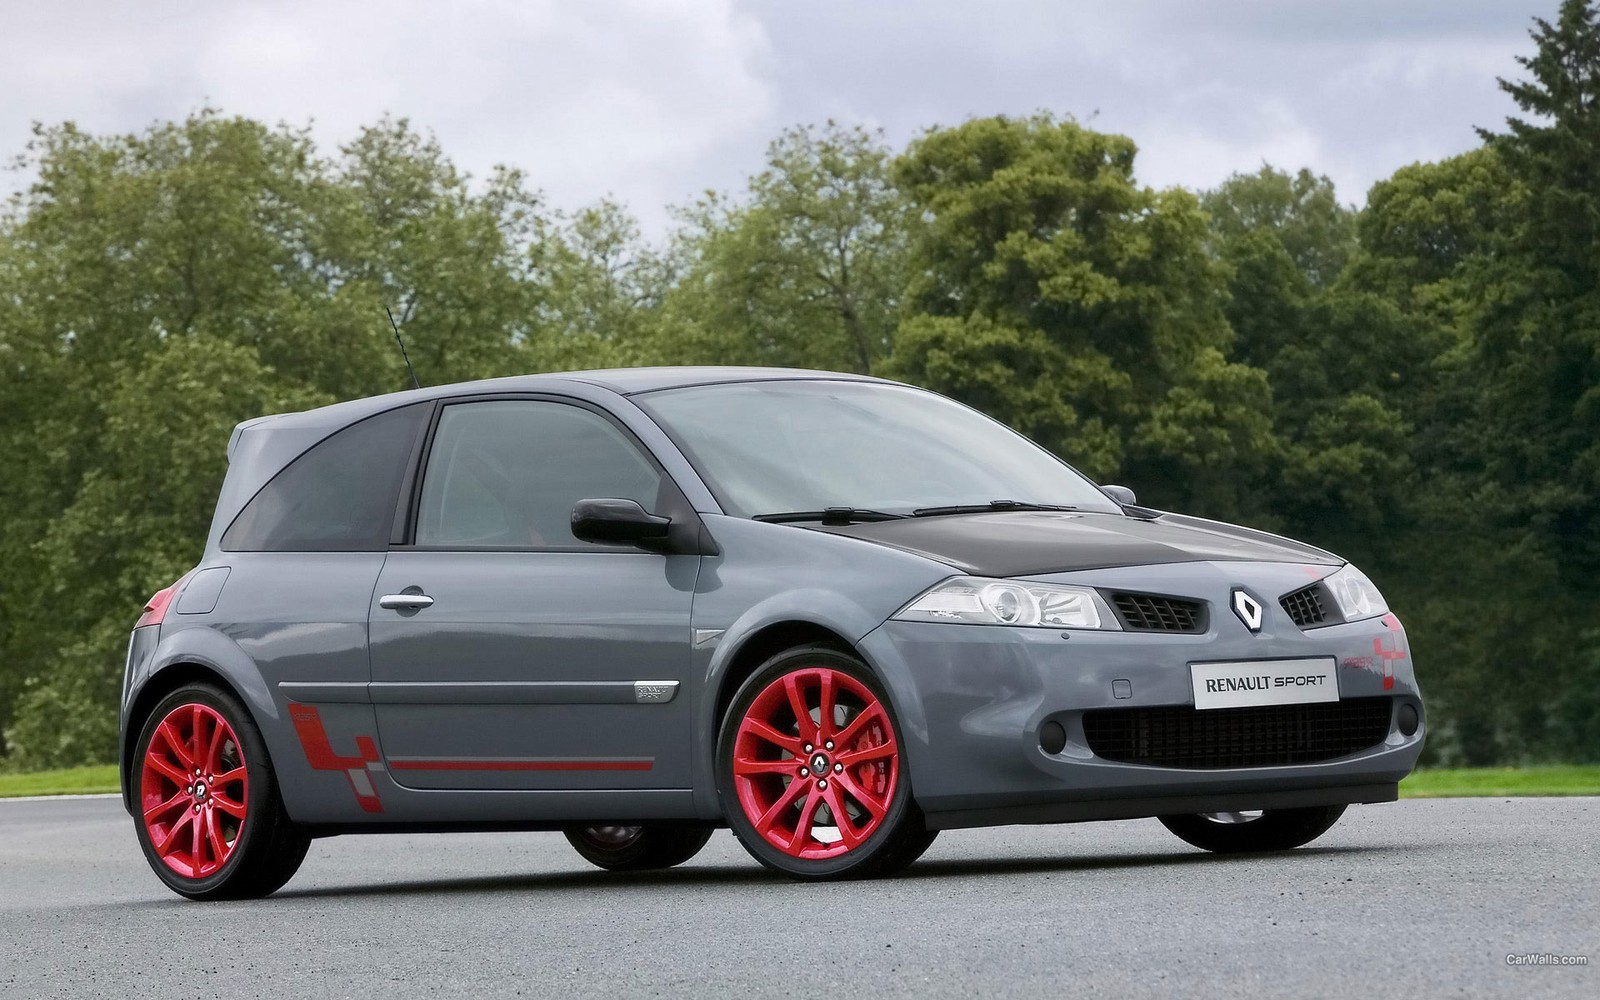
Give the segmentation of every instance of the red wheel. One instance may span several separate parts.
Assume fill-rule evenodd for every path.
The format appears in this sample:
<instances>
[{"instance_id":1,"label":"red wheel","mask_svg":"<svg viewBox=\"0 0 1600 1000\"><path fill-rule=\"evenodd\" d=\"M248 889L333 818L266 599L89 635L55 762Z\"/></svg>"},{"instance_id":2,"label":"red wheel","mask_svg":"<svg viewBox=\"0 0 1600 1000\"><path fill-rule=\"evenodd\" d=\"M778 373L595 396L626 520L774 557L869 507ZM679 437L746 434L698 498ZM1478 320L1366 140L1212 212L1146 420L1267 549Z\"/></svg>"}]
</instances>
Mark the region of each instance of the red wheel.
<instances>
[{"instance_id":1,"label":"red wheel","mask_svg":"<svg viewBox=\"0 0 1600 1000\"><path fill-rule=\"evenodd\" d=\"M188 879L203 879L219 871L235 851L247 819L249 796L248 772L238 737L230 724L213 707L193 702L173 708L155 727L155 737L146 747L142 764L139 807L154 852L169 869Z\"/></svg>"},{"instance_id":2,"label":"red wheel","mask_svg":"<svg viewBox=\"0 0 1600 1000\"><path fill-rule=\"evenodd\" d=\"M808 648L777 656L748 680L736 697L724 724L719 770L730 822L743 844L762 862L796 877L815 878L884 873L892 860L907 855L900 842L910 836L925 837L920 817L909 797L895 721L881 689L862 663L832 649Z\"/></svg>"},{"instance_id":3,"label":"red wheel","mask_svg":"<svg viewBox=\"0 0 1600 1000\"><path fill-rule=\"evenodd\" d=\"M248 712L231 693L198 682L177 689L157 704L140 731L130 776L135 793L135 820L140 843L153 870L170 889L193 899L242 898L265 895L278 889L295 873L306 854L311 839L284 811L264 742Z\"/></svg>"}]
</instances>

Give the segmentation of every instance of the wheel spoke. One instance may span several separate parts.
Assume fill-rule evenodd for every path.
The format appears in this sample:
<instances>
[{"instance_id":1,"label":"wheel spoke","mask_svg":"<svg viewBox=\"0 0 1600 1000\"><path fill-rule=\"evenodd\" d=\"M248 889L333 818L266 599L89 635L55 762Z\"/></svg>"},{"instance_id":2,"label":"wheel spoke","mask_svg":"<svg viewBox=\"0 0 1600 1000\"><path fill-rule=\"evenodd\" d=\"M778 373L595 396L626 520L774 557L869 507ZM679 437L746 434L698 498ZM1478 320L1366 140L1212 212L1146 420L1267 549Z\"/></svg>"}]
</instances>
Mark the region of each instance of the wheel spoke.
<instances>
[{"instance_id":1,"label":"wheel spoke","mask_svg":"<svg viewBox=\"0 0 1600 1000\"><path fill-rule=\"evenodd\" d=\"M154 845L158 855L166 856L173 846L182 831L194 818L196 814L191 810L185 809L180 816L171 825L161 843Z\"/></svg>"},{"instance_id":2,"label":"wheel spoke","mask_svg":"<svg viewBox=\"0 0 1600 1000\"><path fill-rule=\"evenodd\" d=\"M771 839L775 822L794 802L811 783L797 779L791 783L766 812L753 824L758 832Z\"/></svg>"},{"instance_id":3,"label":"wheel spoke","mask_svg":"<svg viewBox=\"0 0 1600 1000\"><path fill-rule=\"evenodd\" d=\"M202 853L203 833L200 815L196 813L191 824L192 835L191 840L191 856L195 877L199 875L202 862Z\"/></svg>"},{"instance_id":4,"label":"wheel spoke","mask_svg":"<svg viewBox=\"0 0 1600 1000\"><path fill-rule=\"evenodd\" d=\"M767 723L757 719L747 718L743 723L741 728L743 732L753 735L798 757L803 755L801 738L781 733Z\"/></svg>"},{"instance_id":5,"label":"wheel spoke","mask_svg":"<svg viewBox=\"0 0 1600 1000\"><path fill-rule=\"evenodd\" d=\"M886 813L887 805L881 798L866 791L845 772L835 775L837 783L843 790L847 794L869 812L874 820L880 818Z\"/></svg>"},{"instance_id":6,"label":"wheel spoke","mask_svg":"<svg viewBox=\"0 0 1600 1000\"><path fill-rule=\"evenodd\" d=\"M832 812L836 825L840 832L841 838L847 850L852 849L862 841L861 833L853 827L840 792L840 786L836 783L830 785L823 793L823 797Z\"/></svg>"},{"instance_id":7,"label":"wheel spoke","mask_svg":"<svg viewBox=\"0 0 1600 1000\"><path fill-rule=\"evenodd\" d=\"M203 755L205 743L204 739L205 707L197 703L192 706L191 753L192 767L202 767L205 759Z\"/></svg>"},{"instance_id":8,"label":"wheel spoke","mask_svg":"<svg viewBox=\"0 0 1600 1000\"><path fill-rule=\"evenodd\" d=\"M246 814L246 806L242 800L237 800L219 793L213 793L210 800L217 808L242 821Z\"/></svg>"},{"instance_id":9,"label":"wheel spoke","mask_svg":"<svg viewBox=\"0 0 1600 1000\"><path fill-rule=\"evenodd\" d=\"M832 670L825 669L821 671L819 696L818 741L825 741L831 738L834 725L835 695L835 676Z\"/></svg>"},{"instance_id":10,"label":"wheel spoke","mask_svg":"<svg viewBox=\"0 0 1600 1000\"><path fill-rule=\"evenodd\" d=\"M837 744L842 746L851 743L861 736L863 731L875 721L881 721L886 734L890 731L885 714L880 704L874 701L862 709L860 713L834 737Z\"/></svg>"},{"instance_id":11,"label":"wheel spoke","mask_svg":"<svg viewBox=\"0 0 1600 1000\"><path fill-rule=\"evenodd\" d=\"M228 735L228 729L218 720L214 720L212 733L207 748L202 766L209 774L214 774L222 769L221 750Z\"/></svg>"},{"instance_id":12,"label":"wheel spoke","mask_svg":"<svg viewBox=\"0 0 1600 1000\"><path fill-rule=\"evenodd\" d=\"M736 758L734 762L734 774L745 776L767 774L785 774L792 775L796 773L797 769L803 762L795 759L779 760L761 760L745 758Z\"/></svg>"},{"instance_id":13,"label":"wheel spoke","mask_svg":"<svg viewBox=\"0 0 1600 1000\"><path fill-rule=\"evenodd\" d=\"M795 782L808 788L807 798L801 809L793 837L789 840L788 849L791 853L798 853L807 841L812 839L812 830L816 812L822 801L822 795L812 781Z\"/></svg>"},{"instance_id":14,"label":"wheel spoke","mask_svg":"<svg viewBox=\"0 0 1600 1000\"><path fill-rule=\"evenodd\" d=\"M146 768L157 772L175 784L181 789L193 780L193 775L170 762L164 757L155 754L156 748L152 747L151 752L147 754L145 762Z\"/></svg>"},{"instance_id":15,"label":"wheel spoke","mask_svg":"<svg viewBox=\"0 0 1600 1000\"><path fill-rule=\"evenodd\" d=\"M188 749L184 746L182 738L170 721L163 721L157 731L182 766L190 771L189 777L192 777L192 772L196 764Z\"/></svg>"},{"instance_id":16,"label":"wheel spoke","mask_svg":"<svg viewBox=\"0 0 1600 1000\"><path fill-rule=\"evenodd\" d=\"M215 810L207 810L205 816L205 833L214 859L219 865L228 852L228 847L222 838L217 819Z\"/></svg>"},{"instance_id":17,"label":"wheel spoke","mask_svg":"<svg viewBox=\"0 0 1600 1000\"><path fill-rule=\"evenodd\" d=\"M144 821L148 824L155 822L175 806L187 805L190 799L189 795L182 788L170 798L144 811L143 815Z\"/></svg>"},{"instance_id":18,"label":"wheel spoke","mask_svg":"<svg viewBox=\"0 0 1600 1000\"><path fill-rule=\"evenodd\" d=\"M895 757L897 753L896 745L891 741L879 745L851 751L841 751L836 754L836 759L848 768L872 761Z\"/></svg>"},{"instance_id":19,"label":"wheel spoke","mask_svg":"<svg viewBox=\"0 0 1600 1000\"><path fill-rule=\"evenodd\" d=\"M797 729L803 739L808 738L813 742L817 740L815 724L811 718L795 674L790 674L784 678L785 689L791 709L796 717L797 721ZM807 729L811 730L811 735L807 736Z\"/></svg>"},{"instance_id":20,"label":"wheel spoke","mask_svg":"<svg viewBox=\"0 0 1600 1000\"><path fill-rule=\"evenodd\" d=\"M237 783L243 783L246 779L246 769L243 765L214 776L212 780L214 789L228 786Z\"/></svg>"}]
</instances>

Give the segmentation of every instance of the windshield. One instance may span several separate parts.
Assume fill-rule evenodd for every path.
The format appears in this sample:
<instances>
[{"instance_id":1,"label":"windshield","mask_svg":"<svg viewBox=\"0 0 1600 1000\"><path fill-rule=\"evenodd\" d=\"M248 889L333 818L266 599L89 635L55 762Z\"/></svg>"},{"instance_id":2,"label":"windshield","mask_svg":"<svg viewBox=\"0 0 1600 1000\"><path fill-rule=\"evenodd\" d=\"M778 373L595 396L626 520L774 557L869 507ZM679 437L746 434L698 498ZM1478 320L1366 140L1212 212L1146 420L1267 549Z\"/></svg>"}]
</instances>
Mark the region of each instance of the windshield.
<instances>
[{"instance_id":1,"label":"windshield","mask_svg":"<svg viewBox=\"0 0 1600 1000\"><path fill-rule=\"evenodd\" d=\"M996 421L941 396L913 388L875 383L812 380L733 383L653 391L632 397L677 441L728 514L746 517L844 507L892 513L947 506L986 505L998 500L1109 512L1120 511L1097 487L1040 447Z\"/></svg>"}]
</instances>

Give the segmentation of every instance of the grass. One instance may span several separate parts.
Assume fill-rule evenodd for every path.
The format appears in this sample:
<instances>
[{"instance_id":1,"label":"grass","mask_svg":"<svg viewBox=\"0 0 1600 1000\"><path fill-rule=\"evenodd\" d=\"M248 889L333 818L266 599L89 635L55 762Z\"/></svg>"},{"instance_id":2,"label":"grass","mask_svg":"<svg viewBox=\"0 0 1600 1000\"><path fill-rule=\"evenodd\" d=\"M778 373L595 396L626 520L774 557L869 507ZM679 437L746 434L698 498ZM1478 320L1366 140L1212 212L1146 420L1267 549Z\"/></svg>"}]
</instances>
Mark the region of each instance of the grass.
<instances>
[{"instance_id":1,"label":"grass","mask_svg":"<svg viewBox=\"0 0 1600 1000\"><path fill-rule=\"evenodd\" d=\"M103 793L119 791L119 778L117 765L97 765L58 770L28 773L0 773L0 798L24 796Z\"/></svg>"},{"instance_id":2,"label":"grass","mask_svg":"<svg viewBox=\"0 0 1600 1000\"><path fill-rule=\"evenodd\" d=\"M1415 772L1400 784L1401 797L1452 797L1600 795L1600 765L1563 765L1513 768L1425 769Z\"/></svg>"},{"instance_id":3,"label":"grass","mask_svg":"<svg viewBox=\"0 0 1600 1000\"><path fill-rule=\"evenodd\" d=\"M1403 781L1400 788L1402 797L1552 796L1600 795L1600 765L1582 766L1545 766L1522 768L1422 769ZM115 764L32 773L0 774L0 798L23 796L117 792L118 776Z\"/></svg>"}]
</instances>

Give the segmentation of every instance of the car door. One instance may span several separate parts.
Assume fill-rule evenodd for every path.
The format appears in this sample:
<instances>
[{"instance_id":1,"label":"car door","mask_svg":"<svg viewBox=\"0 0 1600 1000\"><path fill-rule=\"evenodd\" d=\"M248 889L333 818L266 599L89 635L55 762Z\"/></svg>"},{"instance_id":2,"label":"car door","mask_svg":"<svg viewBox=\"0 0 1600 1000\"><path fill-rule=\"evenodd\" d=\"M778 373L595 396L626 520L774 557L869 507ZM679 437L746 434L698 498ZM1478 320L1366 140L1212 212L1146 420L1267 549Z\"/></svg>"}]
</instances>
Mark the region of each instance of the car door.
<instances>
[{"instance_id":1,"label":"car door","mask_svg":"<svg viewBox=\"0 0 1600 1000\"><path fill-rule=\"evenodd\" d=\"M522 398L452 401L441 407L424 456L409 543L391 548L370 605L371 692L388 769L398 784L433 789L571 789L688 788L690 609L700 557L579 541L571 532L572 507L580 499L622 496L651 509L687 509L670 478L627 431L608 414L573 399Z\"/></svg>"}]
</instances>

